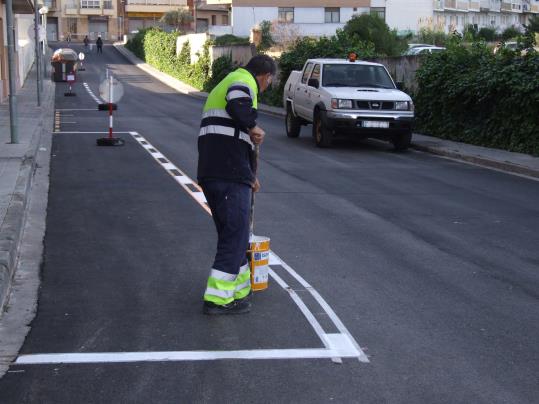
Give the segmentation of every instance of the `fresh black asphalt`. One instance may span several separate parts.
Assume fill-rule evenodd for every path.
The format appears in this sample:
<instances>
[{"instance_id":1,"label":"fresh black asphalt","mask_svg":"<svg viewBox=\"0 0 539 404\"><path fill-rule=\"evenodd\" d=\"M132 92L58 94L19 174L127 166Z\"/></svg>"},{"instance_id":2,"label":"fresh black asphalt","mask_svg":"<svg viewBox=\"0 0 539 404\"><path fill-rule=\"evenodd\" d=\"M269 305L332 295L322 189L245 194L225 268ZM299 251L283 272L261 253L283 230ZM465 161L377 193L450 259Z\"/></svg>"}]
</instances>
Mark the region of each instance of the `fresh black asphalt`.
<instances>
[{"instance_id":1,"label":"fresh black asphalt","mask_svg":"<svg viewBox=\"0 0 539 404\"><path fill-rule=\"evenodd\" d=\"M261 193L257 196L256 233L272 237L272 249L322 294L366 352L371 362L366 364L350 358L337 365L329 360L233 360L189 362L12 366L0 383L0 403L329 403L535 403L539 394L539 232L539 182L415 152L395 153L384 143L343 140L328 150L315 149L307 126L299 139L286 139L282 119L261 114L260 123L267 131L260 167ZM121 134L127 144L120 148L96 148L96 134L58 133L54 137L44 262L38 312L21 353L211 350L321 347L321 343L285 291L273 283L267 292L255 294L252 314L230 318L205 318L201 313L201 298L216 239L210 218L128 134ZM77 97L66 98L61 83L57 88L57 109L96 107L80 83L87 82L96 94L106 64L122 82L126 91L114 119L118 131L137 131L190 177L196 178L196 144L202 101L178 94L131 65L111 47L106 46L103 56L90 55L76 87ZM61 131L107 131L108 119L104 111L63 111Z\"/></svg>"}]
</instances>

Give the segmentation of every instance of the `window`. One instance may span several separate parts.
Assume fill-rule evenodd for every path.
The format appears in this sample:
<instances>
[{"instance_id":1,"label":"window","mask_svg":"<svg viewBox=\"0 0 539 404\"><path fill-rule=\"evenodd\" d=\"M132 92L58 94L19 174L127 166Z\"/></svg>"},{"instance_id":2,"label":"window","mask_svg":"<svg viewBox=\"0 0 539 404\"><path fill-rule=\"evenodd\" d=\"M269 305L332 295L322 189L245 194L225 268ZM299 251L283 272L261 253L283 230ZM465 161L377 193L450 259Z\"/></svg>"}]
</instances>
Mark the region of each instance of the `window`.
<instances>
[{"instance_id":1,"label":"window","mask_svg":"<svg viewBox=\"0 0 539 404\"><path fill-rule=\"evenodd\" d=\"M325 9L325 23L339 23L340 21L340 8L328 7L326 8Z\"/></svg>"},{"instance_id":2,"label":"window","mask_svg":"<svg viewBox=\"0 0 539 404\"><path fill-rule=\"evenodd\" d=\"M319 81L317 82L320 82L320 66L318 63L314 68L312 72L311 79L315 79Z\"/></svg>"},{"instance_id":3,"label":"window","mask_svg":"<svg viewBox=\"0 0 539 404\"><path fill-rule=\"evenodd\" d=\"M73 18L69 17L67 20L68 33L76 33L77 31L77 18Z\"/></svg>"},{"instance_id":4,"label":"window","mask_svg":"<svg viewBox=\"0 0 539 404\"><path fill-rule=\"evenodd\" d=\"M211 18L211 25L217 25L217 17L216 15L212 15Z\"/></svg>"},{"instance_id":5,"label":"window","mask_svg":"<svg viewBox=\"0 0 539 404\"><path fill-rule=\"evenodd\" d=\"M385 7L371 7L370 10L370 14L372 15L376 15L378 16L385 21L385 17L386 11Z\"/></svg>"},{"instance_id":6,"label":"window","mask_svg":"<svg viewBox=\"0 0 539 404\"><path fill-rule=\"evenodd\" d=\"M81 0L81 8L85 8L89 9L90 8L95 8L99 9L100 7L100 0Z\"/></svg>"},{"instance_id":7,"label":"window","mask_svg":"<svg viewBox=\"0 0 539 404\"><path fill-rule=\"evenodd\" d=\"M294 8L292 7L279 7L278 10L278 22L283 23L293 23L294 21Z\"/></svg>"},{"instance_id":8,"label":"window","mask_svg":"<svg viewBox=\"0 0 539 404\"><path fill-rule=\"evenodd\" d=\"M384 88L395 88L392 80L385 69L380 66L376 66L352 64L325 64L324 69L323 86L328 87L361 87Z\"/></svg>"},{"instance_id":9,"label":"window","mask_svg":"<svg viewBox=\"0 0 539 404\"><path fill-rule=\"evenodd\" d=\"M228 15L222 15L222 25L229 25L229 20Z\"/></svg>"},{"instance_id":10,"label":"window","mask_svg":"<svg viewBox=\"0 0 539 404\"><path fill-rule=\"evenodd\" d=\"M307 83L307 79L309 76L312 70L313 64L311 63L309 63L305 68L302 78L302 80L301 80L303 84Z\"/></svg>"}]
</instances>

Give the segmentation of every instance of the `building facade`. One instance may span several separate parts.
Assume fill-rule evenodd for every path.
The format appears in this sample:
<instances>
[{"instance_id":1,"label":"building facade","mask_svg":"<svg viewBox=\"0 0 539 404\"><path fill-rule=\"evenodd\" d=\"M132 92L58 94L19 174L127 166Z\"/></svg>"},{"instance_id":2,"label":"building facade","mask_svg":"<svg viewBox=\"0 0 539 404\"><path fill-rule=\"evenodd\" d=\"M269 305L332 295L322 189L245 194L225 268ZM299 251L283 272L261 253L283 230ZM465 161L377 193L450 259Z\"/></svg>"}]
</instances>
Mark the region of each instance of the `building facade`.
<instances>
[{"instance_id":1,"label":"building facade","mask_svg":"<svg viewBox=\"0 0 539 404\"><path fill-rule=\"evenodd\" d=\"M33 16L34 12L33 5L33 1L19 0L13 0L13 5L15 41L15 88L20 88L23 84L34 60L34 37L29 35L28 27L33 25ZM0 103L7 99L9 86L7 35L6 14L6 9L4 0L0 0Z\"/></svg>"},{"instance_id":2,"label":"building facade","mask_svg":"<svg viewBox=\"0 0 539 404\"><path fill-rule=\"evenodd\" d=\"M124 32L122 19L118 14L118 0L45 0L45 4L49 10L46 21L47 29L47 37L49 41L82 41L86 34L91 41L95 41L99 35L104 40L117 40L121 38Z\"/></svg>"},{"instance_id":3,"label":"building facade","mask_svg":"<svg viewBox=\"0 0 539 404\"><path fill-rule=\"evenodd\" d=\"M422 28L427 28L449 32L457 31L462 32L468 24L474 25L478 28L491 27L500 31L511 26L519 27L527 22L530 17L539 13L539 0L384 0L378 2L385 7L386 21L390 27L394 28L401 32L410 32L415 33Z\"/></svg>"},{"instance_id":4,"label":"building facade","mask_svg":"<svg viewBox=\"0 0 539 404\"><path fill-rule=\"evenodd\" d=\"M422 27L449 32L457 31L462 32L469 23L479 27L492 27L501 30L511 26L519 27L527 22L530 17L539 13L539 0L354 0L331 0L327 1L313 0L298 0L292 3L285 0L207 0L209 4L227 4L231 9L231 33L240 36L248 36L252 28L266 20L292 31L299 35L312 36L333 35L337 28L341 28L355 14L369 13L378 15L386 21L388 25L401 33L417 33Z\"/></svg>"},{"instance_id":5,"label":"building facade","mask_svg":"<svg viewBox=\"0 0 539 404\"><path fill-rule=\"evenodd\" d=\"M276 25L302 36L314 36L333 35L337 28L342 28L347 21L355 14L368 13L370 10L371 0L328 0L324 1L314 0L297 0L292 3L286 0L208 0L208 4L228 4L231 8L231 29L233 34L239 36L249 36L252 28L258 25L265 20L270 21Z\"/></svg>"}]
</instances>

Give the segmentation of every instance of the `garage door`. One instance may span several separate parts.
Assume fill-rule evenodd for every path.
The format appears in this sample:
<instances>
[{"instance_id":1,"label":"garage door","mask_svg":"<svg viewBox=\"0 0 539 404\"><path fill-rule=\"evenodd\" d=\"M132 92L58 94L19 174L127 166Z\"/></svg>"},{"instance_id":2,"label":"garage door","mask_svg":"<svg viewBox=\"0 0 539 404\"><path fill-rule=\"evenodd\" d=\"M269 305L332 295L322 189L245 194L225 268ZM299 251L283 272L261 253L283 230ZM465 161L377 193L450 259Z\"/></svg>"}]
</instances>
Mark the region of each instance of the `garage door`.
<instances>
[{"instance_id":1,"label":"garage door","mask_svg":"<svg viewBox=\"0 0 539 404\"><path fill-rule=\"evenodd\" d=\"M89 36L91 40L95 40L100 34L103 40L109 39L108 38L108 21L106 20L100 20L92 19L90 20L89 21Z\"/></svg>"}]
</instances>

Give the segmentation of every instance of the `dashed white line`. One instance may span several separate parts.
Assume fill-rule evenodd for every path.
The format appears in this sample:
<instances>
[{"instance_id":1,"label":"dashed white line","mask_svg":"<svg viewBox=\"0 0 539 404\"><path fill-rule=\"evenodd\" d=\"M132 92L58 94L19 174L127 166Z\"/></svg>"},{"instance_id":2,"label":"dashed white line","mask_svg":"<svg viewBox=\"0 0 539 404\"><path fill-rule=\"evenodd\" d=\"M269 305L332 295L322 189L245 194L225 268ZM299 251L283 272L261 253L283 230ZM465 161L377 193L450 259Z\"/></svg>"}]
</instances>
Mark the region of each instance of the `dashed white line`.
<instances>
[{"instance_id":1,"label":"dashed white line","mask_svg":"<svg viewBox=\"0 0 539 404\"><path fill-rule=\"evenodd\" d=\"M101 104L105 102L103 101L95 95L86 82L83 82L83 85L86 90L88 93L94 100L97 104Z\"/></svg>"}]
</instances>

